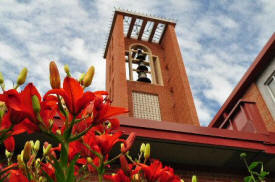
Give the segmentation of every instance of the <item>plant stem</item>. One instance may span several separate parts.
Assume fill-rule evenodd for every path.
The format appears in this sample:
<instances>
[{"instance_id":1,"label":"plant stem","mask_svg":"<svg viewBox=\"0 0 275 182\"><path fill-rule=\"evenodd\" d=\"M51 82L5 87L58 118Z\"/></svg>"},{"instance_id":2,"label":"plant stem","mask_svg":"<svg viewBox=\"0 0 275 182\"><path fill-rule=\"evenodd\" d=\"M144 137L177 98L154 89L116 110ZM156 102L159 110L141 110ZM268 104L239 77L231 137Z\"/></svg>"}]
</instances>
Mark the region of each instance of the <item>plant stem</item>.
<instances>
[{"instance_id":1,"label":"plant stem","mask_svg":"<svg viewBox=\"0 0 275 182\"><path fill-rule=\"evenodd\" d=\"M102 181L103 178L101 174L98 174L98 178L99 182L103 182Z\"/></svg>"},{"instance_id":2,"label":"plant stem","mask_svg":"<svg viewBox=\"0 0 275 182\"><path fill-rule=\"evenodd\" d=\"M121 152L120 154L119 154L110 160L104 163L104 165L108 165L109 164L120 157L122 154Z\"/></svg>"}]
</instances>

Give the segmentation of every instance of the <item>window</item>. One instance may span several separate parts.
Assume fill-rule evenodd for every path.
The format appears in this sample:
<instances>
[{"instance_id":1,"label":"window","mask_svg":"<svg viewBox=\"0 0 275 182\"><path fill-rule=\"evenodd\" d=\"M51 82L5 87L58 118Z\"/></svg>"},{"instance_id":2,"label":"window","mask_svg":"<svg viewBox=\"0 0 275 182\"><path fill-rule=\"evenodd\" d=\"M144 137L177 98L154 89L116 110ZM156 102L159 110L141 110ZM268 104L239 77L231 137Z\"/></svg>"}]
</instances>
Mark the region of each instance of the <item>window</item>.
<instances>
[{"instance_id":1,"label":"window","mask_svg":"<svg viewBox=\"0 0 275 182\"><path fill-rule=\"evenodd\" d=\"M275 70L267 80L265 83L265 85L266 85L269 92L271 96L273 101L275 102Z\"/></svg>"},{"instance_id":2,"label":"window","mask_svg":"<svg viewBox=\"0 0 275 182\"><path fill-rule=\"evenodd\" d=\"M139 45L132 45L129 50L125 52L125 56L126 76L127 80L134 81L139 81L143 82L148 83L163 85L163 83L160 69L160 65L158 57L152 55L150 50L147 48L143 46Z\"/></svg>"}]
</instances>

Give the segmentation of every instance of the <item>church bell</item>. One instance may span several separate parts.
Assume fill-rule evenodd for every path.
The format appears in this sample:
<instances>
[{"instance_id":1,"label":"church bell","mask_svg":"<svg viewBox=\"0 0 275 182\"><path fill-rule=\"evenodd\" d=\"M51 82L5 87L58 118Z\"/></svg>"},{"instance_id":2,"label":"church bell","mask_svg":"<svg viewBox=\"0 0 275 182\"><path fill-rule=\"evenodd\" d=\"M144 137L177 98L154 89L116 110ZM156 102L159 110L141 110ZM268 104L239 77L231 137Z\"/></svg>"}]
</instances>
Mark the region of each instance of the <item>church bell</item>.
<instances>
[{"instance_id":1,"label":"church bell","mask_svg":"<svg viewBox=\"0 0 275 182\"><path fill-rule=\"evenodd\" d=\"M146 55L143 51L144 50L138 49L137 55L136 59L138 60L138 65L137 69L138 77L137 81L149 83L151 83L151 81L147 76L146 72L148 72L148 68L145 63Z\"/></svg>"}]
</instances>

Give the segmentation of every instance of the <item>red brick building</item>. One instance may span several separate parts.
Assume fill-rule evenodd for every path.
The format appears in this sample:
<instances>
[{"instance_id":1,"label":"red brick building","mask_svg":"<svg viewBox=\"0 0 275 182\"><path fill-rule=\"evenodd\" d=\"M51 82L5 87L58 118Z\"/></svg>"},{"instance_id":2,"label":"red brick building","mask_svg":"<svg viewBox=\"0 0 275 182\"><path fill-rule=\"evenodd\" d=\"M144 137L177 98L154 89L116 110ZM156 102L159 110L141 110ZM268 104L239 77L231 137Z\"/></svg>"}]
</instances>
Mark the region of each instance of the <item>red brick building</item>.
<instances>
[{"instance_id":1,"label":"red brick building","mask_svg":"<svg viewBox=\"0 0 275 182\"><path fill-rule=\"evenodd\" d=\"M132 151L137 151L140 143L145 141L151 143L152 149L152 156L175 168L177 173L181 175L185 181L190 181L192 174L196 174L200 182L213 181L242 181L243 177L247 175L245 167L239 156L243 151L247 153L249 162L259 160L264 162L266 168L271 172L270 181L274 181L275 165L275 124L274 120L275 86L275 34L271 38L215 117L208 127L200 127L191 91L175 31L176 23L172 21L119 10L115 12L109 36L104 55L106 59L106 87L115 106L121 106L129 109L129 114L121 117L121 129L127 134L133 131L137 133L137 141ZM269 100L269 96L274 100Z\"/></svg>"}]
</instances>

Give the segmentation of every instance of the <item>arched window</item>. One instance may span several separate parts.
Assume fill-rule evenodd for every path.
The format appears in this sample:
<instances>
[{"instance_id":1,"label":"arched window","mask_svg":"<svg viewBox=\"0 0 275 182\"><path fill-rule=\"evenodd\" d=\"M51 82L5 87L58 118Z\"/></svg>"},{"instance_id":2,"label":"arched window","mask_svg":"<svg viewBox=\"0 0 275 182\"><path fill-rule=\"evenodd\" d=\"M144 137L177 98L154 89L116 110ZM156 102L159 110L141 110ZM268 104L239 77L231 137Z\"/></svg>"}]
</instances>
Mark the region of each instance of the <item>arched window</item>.
<instances>
[{"instance_id":1,"label":"arched window","mask_svg":"<svg viewBox=\"0 0 275 182\"><path fill-rule=\"evenodd\" d=\"M151 50L145 46L139 44L135 44L130 46L129 50L125 52L126 68L127 79L131 81L138 81L147 83L158 84L163 85L159 61L157 56L152 55Z\"/></svg>"}]
</instances>

